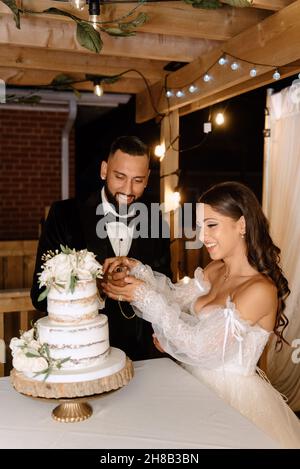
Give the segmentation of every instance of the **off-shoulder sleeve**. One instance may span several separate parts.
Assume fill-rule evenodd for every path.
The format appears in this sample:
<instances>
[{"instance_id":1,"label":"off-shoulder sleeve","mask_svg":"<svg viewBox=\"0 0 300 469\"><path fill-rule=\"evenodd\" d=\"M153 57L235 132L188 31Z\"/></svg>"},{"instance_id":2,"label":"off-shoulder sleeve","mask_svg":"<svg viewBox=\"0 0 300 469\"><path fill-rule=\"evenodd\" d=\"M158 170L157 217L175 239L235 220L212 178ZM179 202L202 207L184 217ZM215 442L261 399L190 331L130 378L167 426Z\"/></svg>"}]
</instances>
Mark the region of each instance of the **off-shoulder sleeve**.
<instances>
[{"instance_id":1,"label":"off-shoulder sleeve","mask_svg":"<svg viewBox=\"0 0 300 469\"><path fill-rule=\"evenodd\" d=\"M182 362L210 369L219 368L234 357L242 357L242 342L247 330L247 323L238 316L232 303L228 302L225 308L218 307L206 314L195 316L185 314L176 302L168 302L167 298L144 285L137 290L135 301L131 303L137 315L150 322L159 341L165 352Z\"/></svg>"},{"instance_id":2,"label":"off-shoulder sleeve","mask_svg":"<svg viewBox=\"0 0 300 469\"><path fill-rule=\"evenodd\" d=\"M189 279L187 283L183 283L182 281L173 284L169 278L158 272L152 270L150 266L140 263L129 272L139 279L144 281L147 287L164 296L168 302L176 302L179 306L181 310L186 312L190 310L192 305L197 298L207 293L210 289L210 283L204 280L203 270L200 267L195 270L194 277Z\"/></svg>"}]
</instances>

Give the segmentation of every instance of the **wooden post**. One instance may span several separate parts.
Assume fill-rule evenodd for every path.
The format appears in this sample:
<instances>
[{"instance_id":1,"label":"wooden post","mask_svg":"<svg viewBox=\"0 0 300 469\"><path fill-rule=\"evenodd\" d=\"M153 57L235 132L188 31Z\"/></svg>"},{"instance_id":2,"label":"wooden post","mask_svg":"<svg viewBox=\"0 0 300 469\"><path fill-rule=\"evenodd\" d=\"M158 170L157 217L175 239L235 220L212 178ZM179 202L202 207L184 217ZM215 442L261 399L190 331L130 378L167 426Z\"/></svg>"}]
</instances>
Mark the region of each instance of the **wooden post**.
<instances>
[{"instance_id":1,"label":"wooden post","mask_svg":"<svg viewBox=\"0 0 300 469\"><path fill-rule=\"evenodd\" d=\"M161 143L165 143L166 152L165 157L162 159L160 169L160 195L161 203L164 203L165 212L169 214L171 241L171 268L173 275L173 281L179 281L179 275L180 249L179 247L180 239L175 237L174 228L175 226L174 221L176 217L175 211L177 207L173 196L174 190L178 184L178 174L175 173L179 168L179 154L178 150L179 146L179 117L178 110L171 113L164 118L161 125Z\"/></svg>"}]
</instances>

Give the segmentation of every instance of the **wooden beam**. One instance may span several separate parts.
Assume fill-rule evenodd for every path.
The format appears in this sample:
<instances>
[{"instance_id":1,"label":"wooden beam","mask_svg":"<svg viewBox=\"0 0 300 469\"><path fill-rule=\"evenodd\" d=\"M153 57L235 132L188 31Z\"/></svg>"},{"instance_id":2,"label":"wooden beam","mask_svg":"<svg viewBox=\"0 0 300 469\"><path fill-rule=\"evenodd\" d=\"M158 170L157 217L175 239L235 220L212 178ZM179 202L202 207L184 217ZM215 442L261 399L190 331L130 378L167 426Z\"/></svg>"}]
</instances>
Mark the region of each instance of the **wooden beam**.
<instances>
[{"instance_id":1,"label":"wooden beam","mask_svg":"<svg viewBox=\"0 0 300 469\"><path fill-rule=\"evenodd\" d=\"M7 85L37 87L50 85L52 81L57 75L57 73L52 71L43 71L35 69L28 70L0 67L0 78L4 80ZM145 85L143 80L139 78L125 78L123 77L113 84L103 86L104 92L124 93L135 94L140 92L144 89ZM93 91L93 84L90 82L83 82L75 85L75 88L79 90L84 90ZM85 75L81 74L75 74L71 76L76 80L85 80ZM7 89L7 94L9 94L9 89ZM154 82L149 80L150 84ZM35 93L38 94L38 88Z\"/></svg>"},{"instance_id":2,"label":"wooden beam","mask_svg":"<svg viewBox=\"0 0 300 469\"><path fill-rule=\"evenodd\" d=\"M259 22L267 16L270 12L253 8L234 8L227 6L221 9L195 9L183 2L174 1L176 2L156 2L152 4L145 4L141 6L134 13L135 17L139 11L148 14L149 21L139 27L139 31L151 33L172 35L176 36L222 40L229 39L242 31ZM132 8L132 4L121 4L103 5L101 15L104 21L112 21L117 18L124 17ZM34 11L41 11L52 6L58 7L57 2L53 2L46 0L22 0L23 7ZM88 14L86 9L82 12L74 11L69 3L60 3L59 8L71 12L77 16L87 19ZM60 21L65 21L64 17L60 16ZM127 18L128 22L132 17Z\"/></svg>"},{"instance_id":3,"label":"wooden beam","mask_svg":"<svg viewBox=\"0 0 300 469\"><path fill-rule=\"evenodd\" d=\"M213 51L170 75L168 79L168 88L180 88L194 81L201 87L201 97L205 98L249 80L249 72L252 62L277 66L282 66L300 59L300 0L297 1L276 13L259 24L242 33L223 44L223 50L241 59L249 61L250 63L240 62L240 69L233 72L228 65L222 67L217 64L211 71L214 79L207 83L202 82L202 76L212 64L216 62L222 49ZM182 98L172 98L168 104L164 91L164 82L160 81L151 88L154 104L161 114L199 100L199 96L188 94ZM137 96L137 122L142 122L151 118L155 115L146 90ZM273 67L257 66L257 77L269 71Z\"/></svg>"},{"instance_id":4,"label":"wooden beam","mask_svg":"<svg viewBox=\"0 0 300 469\"><path fill-rule=\"evenodd\" d=\"M234 36L242 31L259 22L267 16L270 12L253 9L242 9L227 7L220 9L195 9L183 2L159 3L144 5L138 10L147 13L150 20L140 27L139 30L150 33L161 33L184 37L203 38L219 40L226 40ZM113 4L104 8L104 18L109 20L124 15L128 10L128 5L118 4Z\"/></svg>"},{"instance_id":5,"label":"wooden beam","mask_svg":"<svg viewBox=\"0 0 300 469\"><path fill-rule=\"evenodd\" d=\"M141 32L137 32L136 36L128 37L114 37L104 34L102 35L104 44L100 55L120 57L140 58L149 60L176 61L190 62L205 52L214 48L219 42L203 39L185 38L160 34L150 34ZM47 18L38 16L32 16L22 17L20 31L16 28L15 23L8 9L0 2L0 43L26 47L41 47L53 50L67 51L68 53L75 52L87 54L98 57L99 55L91 52L79 45L75 39L75 26L73 22L67 21L62 21L48 15Z\"/></svg>"},{"instance_id":6,"label":"wooden beam","mask_svg":"<svg viewBox=\"0 0 300 469\"><path fill-rule=\"evenodd\" d=\"M191 104L185 106L179 109L179 115L183 116L212 105L217 104L228 99L253 90L269 84L274 83L273 75L273 71L271 71L254 78L250 79L246 82L226 89L220 92L202 99L201 98L197 101ZM297 64L295 63L280 69L282 79L292 76L300 72L300 62Z\"/></svg>"},{"instance_id":7,"label":"wooden beam","mask_svg":"<svg viewBox=\"0 0 300 469\"><path fill-rule=\"evenodd\" d=\"M55 51L46 49L14 46L0 44L0 66L22 69L30 69L54 71L67 74L80 73L84 73L97 75L116 75L130 69L136 69L148 79L157 80L163 78L166 73L163 68L166 64L166 62L150 60L119 58L116 62L115 58L102 55L75 53L70 54L63 51ZM135 78L138 76L137 72L131 71L126 74L127 79L131 77Z\"/></svg>"}]
</instances>

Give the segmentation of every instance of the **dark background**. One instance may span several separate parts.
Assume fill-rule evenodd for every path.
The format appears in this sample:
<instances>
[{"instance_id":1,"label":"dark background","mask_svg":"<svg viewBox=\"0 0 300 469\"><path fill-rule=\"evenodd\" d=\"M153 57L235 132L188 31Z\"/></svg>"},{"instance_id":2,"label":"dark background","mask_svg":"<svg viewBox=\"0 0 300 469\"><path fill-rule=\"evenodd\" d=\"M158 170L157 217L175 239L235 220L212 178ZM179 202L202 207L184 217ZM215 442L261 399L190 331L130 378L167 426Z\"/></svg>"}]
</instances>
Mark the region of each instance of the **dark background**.
<instances>
[{"instance_id":1,"label":"dark background","mask_svg":"<svg viewBox=\"0 0 300 469\"><path fill-rule=\"evenodd\" d=\"M256 194L261 201L262 189L263 149L264 140L263 136L267 88L273 88L275 92L290 85L298 76L293 76L210 107L190 114L180 118L180 138L172 145L180 150L179 165L181 171L179 183L183 202L195 202L203 191L213 183L229 180L235 180L246 183ZM96 110L88 110L84 108L79 108L75 131L76 139L76 195L85 196L99 187L99 170L100 162L107 157L111 143L117 137L121 135L137 135L153 149L155 145L159 143L160 133L159 121L154 119L142 124L135 124L135 101L134 96L128 103L99 116ZM159 160L152 154L151 159L152 171L147 191L151 192L152 198L159 201ZM226 123L222 126L214 125L213 121L216 113L223 111L225 115ZM213 125L212 132L208 134L203 133L203 124L210 119Z\"/></svg>"}]
</instances>

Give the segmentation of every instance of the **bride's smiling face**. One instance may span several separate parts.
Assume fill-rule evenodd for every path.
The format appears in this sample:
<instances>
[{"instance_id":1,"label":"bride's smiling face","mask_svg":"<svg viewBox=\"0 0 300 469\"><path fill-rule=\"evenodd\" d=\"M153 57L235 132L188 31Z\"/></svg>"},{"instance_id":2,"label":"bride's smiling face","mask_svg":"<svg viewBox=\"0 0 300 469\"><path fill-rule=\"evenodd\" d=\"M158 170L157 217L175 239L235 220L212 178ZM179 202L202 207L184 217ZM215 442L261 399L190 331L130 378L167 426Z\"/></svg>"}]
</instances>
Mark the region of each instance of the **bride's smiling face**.
<instances>
[{"instance_id":1,"label":"bride's smiling face","mask_svg":"<svg viewBox=\"0 0 300 469\"><path fill-rule=\"evenodd\" d=\"M198 212L201 213L200 218L197 215L197 224L201 226L200 238L207 250L210 256L214 260L224 259L229 256L231 256L244 245L244 241L241 235L245 233L245 222L244 217L240 217L236 222L233 218L224 215L215 210L209 205L205 204L201 204L203 209Z\"/></svg>"}]
</instances>

